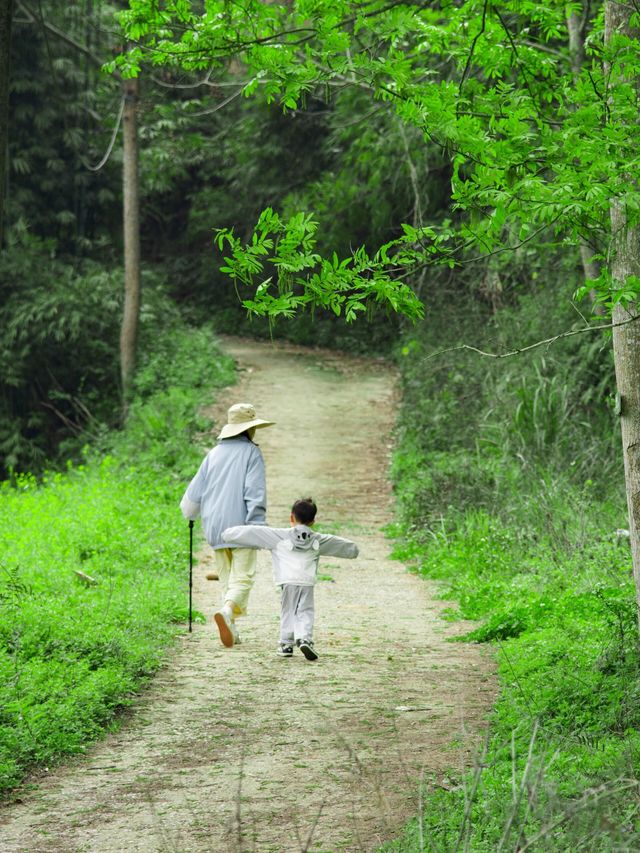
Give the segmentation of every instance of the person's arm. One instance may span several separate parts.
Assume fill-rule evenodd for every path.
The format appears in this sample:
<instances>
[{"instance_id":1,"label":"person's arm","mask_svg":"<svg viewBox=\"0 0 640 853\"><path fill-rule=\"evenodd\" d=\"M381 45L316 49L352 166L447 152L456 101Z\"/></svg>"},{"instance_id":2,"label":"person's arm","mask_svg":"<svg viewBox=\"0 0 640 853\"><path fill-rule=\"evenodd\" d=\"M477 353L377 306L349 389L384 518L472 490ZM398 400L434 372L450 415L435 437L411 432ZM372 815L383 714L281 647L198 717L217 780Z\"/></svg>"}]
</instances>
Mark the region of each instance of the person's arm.
<instances>
[{"instance_id":1,"label":"person's arm","mask_svg":"<svg viewBox=\"0 0 640 853\"><path fill-rule=\"evenodd\" d=\"M180 508L185 519L190 520L196 520L200 515L200 503L191 501L185 493L180 503Z\"/></svg>"},{"instance_id":2,"label":"person's arm","mask_svg":"<svg viewBox=\"0 0 640 853\"><path fill-rule=\"evenodd\" d=\"M347 539L327 534L320 534L319 550L319 554L325 556L331 556L350 559L354 559L358 556L359 552L358 546L353 542Z\"/></svg>"},{"instance_id":3,"label":"person's arm","mask_svg":"<svg viewBox=\"0 0 640 853\"><path fill-rule=\"evenodd\" d=\"M246 526L236 526L225 529L222 534L222 539L230 545L249 548L273 550L282 538L282 531L261 525L248 525Z\"/></svg>"},{"instance_id":4,"label":"person's arm","mask_svg":"<svg viewBox=\"0 0 640 853\"><path fill-rule=\"evenodd\" d=\"M266 486L265 467L261 452L256 447L249 461L245 477L244 490L244 499L246 508L245 525L266 525Z\"/></svg>"},{"instance_id":5,"label":"person's arm","mask_svg":"<svg viewBox=\"0 0 640 853\"><path fill-rule=\"evenodd\" d=\"M205 457L198 471L187 488L180 503L180 508L185 518L189 520L194 520L200 516L200 505L205 483L208 457Z\"/></svg>"}]
</instances>

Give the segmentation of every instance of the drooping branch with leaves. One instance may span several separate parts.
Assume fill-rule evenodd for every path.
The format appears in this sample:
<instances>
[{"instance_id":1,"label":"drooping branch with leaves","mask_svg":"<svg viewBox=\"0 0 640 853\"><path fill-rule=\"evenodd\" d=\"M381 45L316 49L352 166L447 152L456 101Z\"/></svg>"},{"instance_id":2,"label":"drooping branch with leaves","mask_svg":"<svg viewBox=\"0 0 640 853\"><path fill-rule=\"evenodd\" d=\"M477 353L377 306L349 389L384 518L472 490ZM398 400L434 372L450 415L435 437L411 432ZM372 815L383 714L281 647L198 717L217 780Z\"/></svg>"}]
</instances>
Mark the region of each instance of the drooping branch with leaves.
<instances>
[{"instance_id":1,"label":"drooping branch with leaves","mask_svg":"<svg viewBox=\"0 0 640 853\"><path fill-rule=\"evenodd\" d=\"M315 250L317 224L310 215L301 213L285 221L269 207L261 215L249 244L243 245L230 228L219 230L217 236L218 247L222 252L227 245L231 252L221 270L231 276L235 284L253 288L254 294L250 298L239 294L248 312L274 320L278 317L293 317L298 309L326 309L352 323L360 312L371 314L377 306L400 313L413 321L424 315L424 307L411 288L399 278L392 278L386 270L401 270L404 264L415 265L415 256L411 248L419 237L425 237L428 229L416 229L405 225L405 236L383 246L371 257L363 246L341 261L335 253L329 258L322 258ZM436 245L439 238L431 231Z\"/></svg>"}]
</instances>

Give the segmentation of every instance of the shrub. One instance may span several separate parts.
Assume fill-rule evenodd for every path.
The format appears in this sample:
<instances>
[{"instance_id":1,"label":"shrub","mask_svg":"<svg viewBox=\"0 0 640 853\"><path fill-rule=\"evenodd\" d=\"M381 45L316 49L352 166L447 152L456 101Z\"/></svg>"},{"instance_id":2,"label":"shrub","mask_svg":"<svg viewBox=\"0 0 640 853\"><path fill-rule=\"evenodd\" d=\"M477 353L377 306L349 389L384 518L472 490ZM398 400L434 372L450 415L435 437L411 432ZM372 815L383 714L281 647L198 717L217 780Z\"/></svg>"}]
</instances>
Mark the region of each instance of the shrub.
<instances>
[{"instance_id":1,"label":"shrub","mask_svg":"<svg viewBox=\"0 0 640 853\"><path fill-rule=\"evenodd\" d=\"M54 457L61 442L92 430L99 422L107 420L117 398L117 345L121 276L87 261L77 267L58 260L48 252L46 245L24 236L0 255L0 438L0 477L12 469L39 470Z\"/></svg>"}]
</instances>

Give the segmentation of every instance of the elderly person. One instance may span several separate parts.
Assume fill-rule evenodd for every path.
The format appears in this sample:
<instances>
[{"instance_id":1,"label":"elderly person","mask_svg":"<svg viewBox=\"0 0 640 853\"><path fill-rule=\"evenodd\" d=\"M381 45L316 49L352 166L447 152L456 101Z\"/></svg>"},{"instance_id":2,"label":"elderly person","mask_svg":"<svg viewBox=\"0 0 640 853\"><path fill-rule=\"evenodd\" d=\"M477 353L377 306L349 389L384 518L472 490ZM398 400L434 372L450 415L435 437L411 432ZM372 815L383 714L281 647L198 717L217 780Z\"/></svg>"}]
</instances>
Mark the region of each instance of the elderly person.
<instances>
[{"instance_id":1,"label":"elderly person","mask_svg":"<svg viewBox=\"0 0 640 853\"><path fill-rule=\"evenodd\" d=\"M223 605L214 615L222 644L228 648L241 641L234 621L238 616L246 614L249 595L254 582L257 558L257 550L246 548L231 548L222 538L222 532L227 528L242 525L266 525L266 489L264 461L260 449L253 441L256 430L272 425L273 422L257 418L255 408L249 403L237 403L228 410L228 422L220 432L217 445L208 453L184 494L180 506L184 517L191 520L201 517L204 534L214 553L217 568L223 591Z\"/></svg>"}]
</instances>

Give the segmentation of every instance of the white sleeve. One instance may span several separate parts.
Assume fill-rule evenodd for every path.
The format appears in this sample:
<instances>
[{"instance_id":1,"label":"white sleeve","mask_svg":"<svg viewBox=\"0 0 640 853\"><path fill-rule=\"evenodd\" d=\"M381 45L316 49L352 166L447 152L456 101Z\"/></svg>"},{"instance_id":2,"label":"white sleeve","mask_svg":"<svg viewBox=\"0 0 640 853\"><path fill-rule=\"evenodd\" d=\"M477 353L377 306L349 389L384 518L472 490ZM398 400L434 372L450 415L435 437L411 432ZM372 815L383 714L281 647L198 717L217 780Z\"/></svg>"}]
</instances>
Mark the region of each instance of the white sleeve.
<instances>
[{"instance_id":1,"label":"white sleeve","mask_svg":"<svg viewBox=\"0 0 640 853\"><path fill-rule=\"evenodd\" d=\"M339 537L326 534L320 534L319 554L325 556L332 556L350 559L354 559L358 556L359 552L358 546L352 541Z\"/></svg>"},{"instance_id":2,"label":"white sleeve","mask_svg":"<svg viewBox=\"0 0 640 853\"><path fill-rule=\"evenodd\" d=\"M185 518L192 521L200 516L200 505L205 486L208 457L208 455L202 462L196 474L193 478L186 490L180 504L180 508Z\"/></svg>"},{"instance_id":3,"label":"white sleeve","mask_svg":"<svg viewBox=\"0 0 640 853\"><path fill-rule=\"evenodd\" d=\"M222 539L230 545L259 549L264 548L272 551L283 537L280 530L267 527L263 525L244 525L242 526L236 526L225 529L222 534Z\"/></svg>"},{"instance_id":4,"label":"white sleeve","mask_svg":"<svg viewBox=\"0 0 640 853\"><path fill-rule=\"evenodd\" d=\"M245 477L244 490L244 498L246 509L245 525L266 525L266 489L264 461L260 449L256 447L249 463Z\"/></svg>"},{"instance_id":5,"label":"white sleeve","mask_svg":"<svg viewBox=\"0 0 640 853\"><path fill-rule=\"evenodd\" d=\"M194 520L198 518L200 514L200 503L192 501L187 497L187 493L185 493L180 504L180 508L185 519Z\"/></svg>"}]
</instances>

